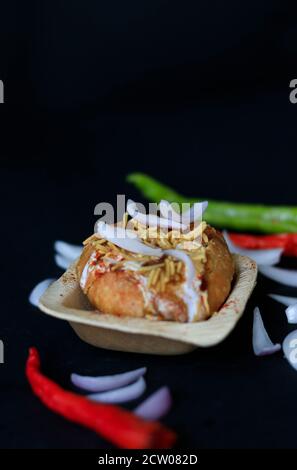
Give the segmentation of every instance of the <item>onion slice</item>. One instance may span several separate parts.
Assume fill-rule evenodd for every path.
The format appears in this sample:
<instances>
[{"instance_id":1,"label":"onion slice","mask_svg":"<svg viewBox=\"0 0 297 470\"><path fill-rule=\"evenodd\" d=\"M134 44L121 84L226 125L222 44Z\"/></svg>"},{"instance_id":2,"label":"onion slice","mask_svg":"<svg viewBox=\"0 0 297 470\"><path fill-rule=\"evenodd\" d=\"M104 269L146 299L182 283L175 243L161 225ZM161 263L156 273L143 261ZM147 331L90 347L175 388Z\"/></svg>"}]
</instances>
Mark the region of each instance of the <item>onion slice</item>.
<instances>
[{"instance_id":1,"label":"onion slice","mask_svg":"<svg viewBox=\"0 0 297 470\"><path fill-rule=\"evenodd\" d=\"M66 242L60 240L56 240L54 244L54 248L57 253L63 257L64 257L72 261L76 260L81 254L83 247L76 245L70 244Z\"/></svg>"},{"instance_id":2,"label":"onion slice","mask_svg":"<svg viewBox=\"0 0 297 470\"><path fill-rule=\"evenodd\" d=\"M260 311L257 306L254 310L253 331L253 335L252 340L254 353L258 356L263 356L273 354L281 349L281 344L273 344L269 337L267 332L264 326Z\"/></svg>"},{"instance_id":3,"label":"onion slice","mask_svg":"<svg viewBox=\"0 0 297 470\"><path fill-rule=\"evenodd\" d=\"M188 321L193 321L197 311L198 294L197 293L193 286L194 281L196 278L196 270L193 262L189 255L183 251L175 249L167 249L169 250L164 250L164 254L177 258L185 263L186 271L186 280L184 284L184 291L185 295L184 300L187 304L188 310Z\"/></svg>"},{"instance_id":4,"label":"onion slice","mask_svg":"<svg viewBox=\"0 0 297 470\"><path fill-rule=\"evenodd\" d=\"M293 331L287 335L283 342L282 346L284 354L286 358L292 367L296 370L297 370L297 330Z\"/></svg>"},{"instance_id":5,"label":"onion slice","mask_svg":"<svg viewBox=\"0 0 297 470\"><path fill-rule=\"evenodd\" d=\"M153 421L160 419L168 413L172 406L172 398L169 387L164 386L152 394L139 405L135 408L134 413L138 416L144 419Z\"/></svg>"},{"instance_id":6,"label":"onion slice","mask_svg":"<svg viewBox=\"0 0 297 470\"><path fill-rule=\"evenodd\" d=\"M285 311L286 315L287 315L288 323L296 324L297 322L297 299L296 297L292 297L273 294L269 294L269 297L286 306L288 307Z\"/></svg>"},{"instance_id":7,"label":"onion slice","mask_svg":"<svg viewBox=\"0 0 297 470\"><path fill-rule=\"evenodd\" d=\"M29 302L34 306L38 306L39 300L40 298L46 290L52 283L56 281L57 280L53 278L49 278L39 283L34 287L29 296Z\"/></svg>"},{"instance_id":8,"label":"onion slice","mask_svg":"<svg viewBox=\"0 0 297 470\"><path fill-rule=\"evenodd\" d=\"M162 199L159 205L161 214L168 219L181 223L187 226L194 222L202 218L202 216L208 205L208 202L206 201L194 203L189 209L184 212L180 213L176 212L168 201Z\"/></svg>"},{"instance_id":9,"label":"onion slice","mask_svg":"<svg viewBox=\"0 0 297 470\"><path fill-rule=\"evenodd\" d=\"M131 384L124 387L104 392L91 394L87 396L90 400L98 402L111 403L121 403L131 401L137 398L143 394L146 388L146 384L144 378L141 376L138 380Z\"/></svg>"},{"instance_id":10,"label":"onion slice","mask_svg":"<svg viewBox=\"0 0 297 470\"><path fill-rule=\"evenodd\" d=\"M150 214L146 215L138 211L137 207L135 202L131 200L128 200L127 205L127 211L130 216L135 220L146 226L155 227L169 228L169 227L180 230L186 230L187 227L179 222L177 222L172 219L163 218L156 216L158 215Z\"/></svg>"},{"instance_id":11,"label":"onion slice","mask_svg":"<svg viewBox=\"0 0 297 470\"><path fill-rule=\"evenodd\" d=\"M293 324L297 324L297 302L296 304L288 306L286 310L285 309L286 316L287 314L288 323Z\"/></svg>"},{"instance_id":12,"label":"onion slice","mask_svg":"<svg viewBox=\"0 0 297 470\"><path fill-rule=\"evenodd\" d=\"M112 226L100 220L96 225L96 232L102 237L113 243L117 246L131 252L146 255L151 256L162 257L162 251L160 248L156 248L150 247L144 244L137 236L135 232L116 226Z\"/></svg>"},{"instance_id":13,"label":"onion slice","mask_svg":"<svg viewBox=\"0 0 297 470\"><path fill-rule=\"evenodd\" d=\"M268 266L260 266L259 269L260 273L267 277L268 278L275 281L288 286L297 287L297 271L295 270L290 270L276 267Z\"/></svg>"},{"instance_id":14,"label":"onion slice","mask_svg":"<svg viewBox=\"0 0 297 470\"><path fill-rule=\"evenodd\" d=\"M275 294L268 294L270 298L271 298L280 303L288 307L289 306L296 304L297 304L297 298L295 297L284 296Z\"/></svg>"},{"instance_id":15,"label":"onion slice","mask_svg":"<svg viewBox=\"0 0 297 470\"><path fill-rule=\"evenodd\" d=\"M138 379L146 373L147 369L146 367L137 369L124 373L106 376L99 376L95 377L89 376L83 376L75 373L71 374L71 382L76 386L84 390L92 392L99 392L108 391L113 389L122 387L131 383Z\"/></svg>"},{"instance_id":16,"label":"onion slice","mask_svg":"<svg viewBox=\"0 0 297 470\"><path fill-rule=\"evenodd\" d=\"M68 267L72 264L73 260L66 258L65 257L58 254L57 253L54 257L56 265L60 268L64 270L68 269Z\"/></svg>"},{"instance_id":17,"label":"onion slice","mask_svg":"<svg viewBox=\"0 0 297 470\"><path fill-rule=\"evenodd\" d=\"M236 253L240 254L244 256L247 256L254 260L258 265L263 266L271 266L277 264L280 260L283 252L283 248L267 249L259 249L255 250L245 249L239 247L233 243L229 236L227 231L223 231L223 235L230 251Z\"/></svg>"}]
</instances>

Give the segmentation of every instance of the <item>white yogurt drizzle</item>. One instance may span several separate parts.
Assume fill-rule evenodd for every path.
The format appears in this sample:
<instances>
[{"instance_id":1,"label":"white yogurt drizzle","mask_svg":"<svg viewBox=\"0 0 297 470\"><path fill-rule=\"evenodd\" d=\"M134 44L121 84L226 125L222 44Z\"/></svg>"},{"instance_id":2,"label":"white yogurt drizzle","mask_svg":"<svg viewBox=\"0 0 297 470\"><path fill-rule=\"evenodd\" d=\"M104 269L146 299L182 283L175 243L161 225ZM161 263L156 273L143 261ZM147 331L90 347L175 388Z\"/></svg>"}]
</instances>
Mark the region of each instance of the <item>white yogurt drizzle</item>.
<instances>
[{"instance_id":1,"label":"white yogurt drizzle","mask_svg":"<svg viewBox=\"0 0 297 470\"><path fill-rule=\"evenodd\" d=\"M188 321L190 322L194 321L194 319L197 313L197 305L200 297L195 287L199 287L201 283L197 284L196 272L194 264L189 255L184 252L180 250L172 249L164 250L164 254L171 256L180 260L184 262L185 266L186 274L186 279L183 285L183 294L182 298L187 306L188 314ZM196 286L193 286L195 282Z\"/></svg>"},{"instance_id":2,"label":"white yogurt drizzle","mask_svg":"<svg viewBox=\"0 0 297 470\"><path fill-rule=\"evenodd\" d=\"M139 275L139 279L140 281L139 286L143 296L145 309L146 308L147 308L153 300L154 296L152 292L148 289L147 284L147 279L145 276L141 275Z\"/></svg>"}]
</instances>

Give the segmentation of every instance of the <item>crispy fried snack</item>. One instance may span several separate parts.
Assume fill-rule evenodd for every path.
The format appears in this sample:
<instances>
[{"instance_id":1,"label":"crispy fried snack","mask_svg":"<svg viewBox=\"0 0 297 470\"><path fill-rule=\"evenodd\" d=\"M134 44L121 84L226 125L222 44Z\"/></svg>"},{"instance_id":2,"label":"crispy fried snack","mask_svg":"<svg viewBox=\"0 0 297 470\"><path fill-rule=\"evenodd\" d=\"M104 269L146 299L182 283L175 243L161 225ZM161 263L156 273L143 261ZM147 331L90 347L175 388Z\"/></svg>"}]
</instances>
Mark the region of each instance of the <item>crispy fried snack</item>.
<instances>
[{"instance_id":1,"label":"crispy fried snack","mask_svg":"<svg viewBox=\"0 0 297 470\"><path fill-rule=\"evenodd\" d=\"M220 308L229 294L234 273L234 263L224 239L218 231L202 222L200 229L200 244L196 242L197 233L189 234L183 237L175 237L174 230L164 236L153 234L147 229L139 224L135 226L138 234L146 243L166 249L177 249L185 251L190 257L195 266L196 274L194 289L197 295L190 298L185 290L186 267L182 261L172 256L163 256L158 258L131 253L95 235L86 240L83 252L77 264L77 273L81 287L91 303L98 311L119 316L127 316L157 320L168 320L180 322L197 321L205 320ZM190 317L191 302L195 302L194 309L194 315Z\"/></svg>"}]
</instances>

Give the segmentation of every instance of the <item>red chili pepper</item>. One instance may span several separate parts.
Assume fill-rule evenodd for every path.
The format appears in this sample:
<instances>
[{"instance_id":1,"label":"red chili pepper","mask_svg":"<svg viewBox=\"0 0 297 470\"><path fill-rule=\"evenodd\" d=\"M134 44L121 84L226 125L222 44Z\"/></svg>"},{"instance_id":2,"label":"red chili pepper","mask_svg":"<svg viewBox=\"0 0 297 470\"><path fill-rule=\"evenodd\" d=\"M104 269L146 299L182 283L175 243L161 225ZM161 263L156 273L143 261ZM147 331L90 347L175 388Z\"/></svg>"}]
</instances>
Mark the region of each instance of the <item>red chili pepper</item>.
<instances>
[{"instance_id":1,"label":"red chili pepper","mask_svg":"<svg viewBox=\"0 0 297 470\"><path fill-rule=\"evenodd\" d=\"M120 448L134 449L157 448L171 448L176 440L176 434L158 422L148 422L139 418L132 413L117 406L95 403L82 396L67 391L45 376L40 371L40 359L39 354L36 348L30 348L26 366L26 375L33 391L48 408L73 422L83 425L88 428L93 430Z\"/></svg>"},{"instance_id":2,"label":"red chili pepper","mask_svg":"<svg viewBox=\"0 0 297 470\"><path fill-rule=\"evenodd\" d=\"M297 234L295 233L282 234L270 235L256 235L246 234L230 233L230 238L234 243L242 248L253 249L261 249L284 248L284 255L297 257Z\"/></svg>"}]
</instances>

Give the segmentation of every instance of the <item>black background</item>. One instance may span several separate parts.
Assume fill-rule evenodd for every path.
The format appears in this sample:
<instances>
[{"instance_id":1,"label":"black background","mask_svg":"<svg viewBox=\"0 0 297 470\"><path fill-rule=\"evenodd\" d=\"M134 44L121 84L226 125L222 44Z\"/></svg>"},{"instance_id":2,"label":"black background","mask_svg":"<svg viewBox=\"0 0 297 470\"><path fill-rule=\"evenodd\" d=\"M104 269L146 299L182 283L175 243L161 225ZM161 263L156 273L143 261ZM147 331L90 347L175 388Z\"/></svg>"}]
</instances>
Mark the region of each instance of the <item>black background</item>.
<instances>
[{"instance_id":1,"label":"black background","mask_svg":"<svg viewBox=\"0 0 297 470\"><path fill-rule=\"evenodd\" d=\"M241 201L296 204L296 107L289 100L289 82L296 77L297 26L295 5L281 1L172 2L161 0L123 2L116 0L18 2L14 0L1 3L0 32L0 76L5 86L5 104L0 106L2 277L0 336L5 345L5 364L0 366L0 447L77 448L104 448L107 444L91 432L69 423L47 411L31 393L24 376L24 367L28 346L35 345L40 349L46 373L68 389L70 371L96 375L123 371L144 365L148 366L148 393L165 384L169 385L174 396L174 408L164 421L178 431L181 446L202 448L263 447L295 447L296 373L279 354L262 359L254 357L251 346L252 306L259 304L271 338L279 343L292 328L287 325L283 308L267 298L267 292L297 293L260 279L244 316L235 330L224 343L214 348L178 357L158 357L119 353L95 349L81 342L66 323L47 317L28 304L28 293L39 280L62 274L53 262L53 241L59 238L79 244L93 229L95 204L102 201L114 202L119 192L138 199L137 193L125 183L125 175L131 171L147 172L188 195Z\"/></svg>"}]
</instances>

